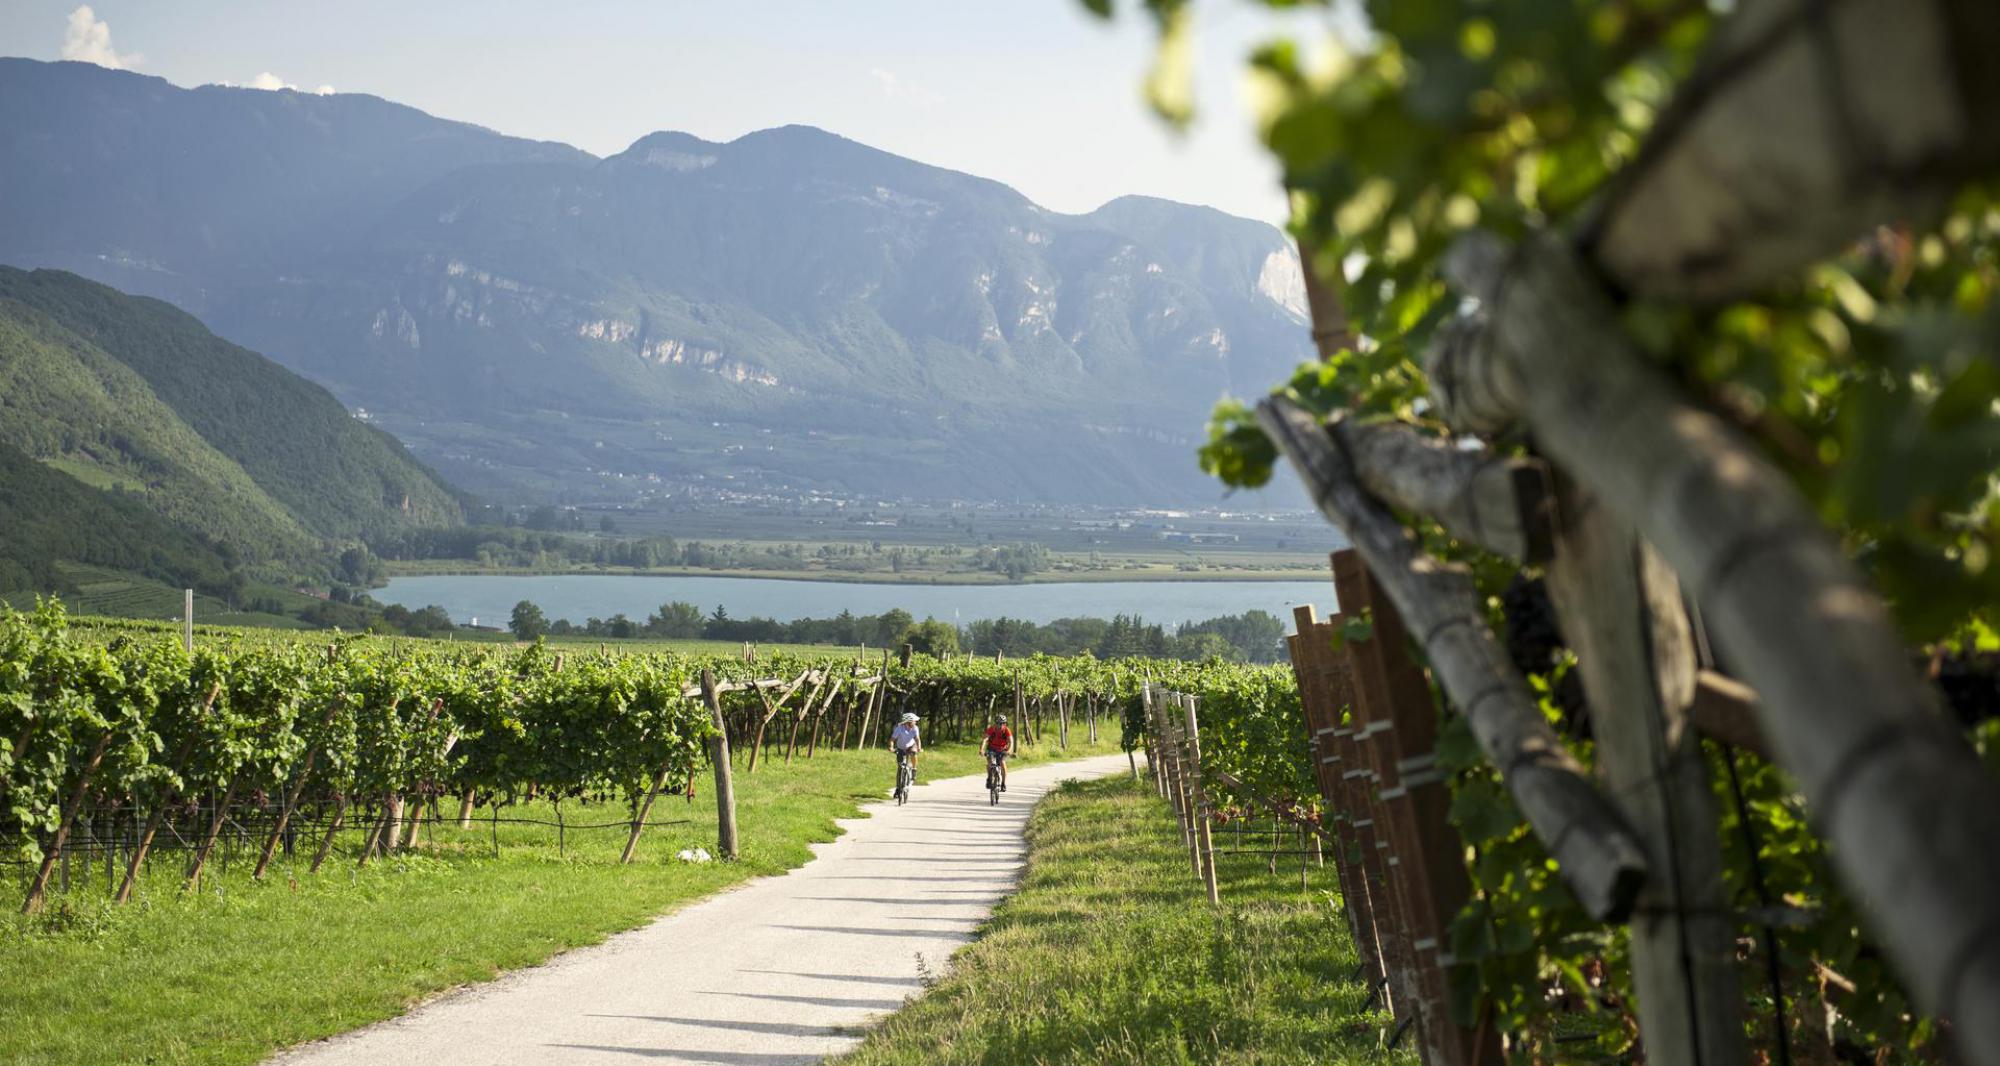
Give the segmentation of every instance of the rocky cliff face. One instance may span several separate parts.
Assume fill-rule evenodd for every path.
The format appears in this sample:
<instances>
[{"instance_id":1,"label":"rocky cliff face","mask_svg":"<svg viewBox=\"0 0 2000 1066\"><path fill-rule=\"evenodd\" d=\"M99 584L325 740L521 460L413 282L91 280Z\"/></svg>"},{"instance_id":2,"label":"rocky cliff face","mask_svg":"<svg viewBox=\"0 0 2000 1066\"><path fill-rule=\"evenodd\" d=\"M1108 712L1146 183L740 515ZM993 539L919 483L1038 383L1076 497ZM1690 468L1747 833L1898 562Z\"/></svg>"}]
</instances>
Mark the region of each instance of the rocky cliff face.
<instances>
[{"instance_id":1,"label":"rocky cliff face","mask_svg":"<svg viewBox=\"0 0 2000 1066\"><path fill-rule=\"evenodd\" d=\"M1191 458L1206 410L1222 393L1261 390L1308 354L1296 257L1277 229L1205 209L1132 197L1079 217L1049 212L999 183L925 165L802 126L762 131L723 145L665 131L605 160L431 118L375 99L172 87L159 80L71 65L0 61L0 101L28 88L74 113L54 118L0 102L0 146L34 146L0 163L0 198L54 222L17 231L0 224L0 261L55 263L182 301L223 333L327 384L462 482L481 491L620 490L625 479L959 497L1147 501L1213 498ZM293 220L259 228L224 200L132 179L169 155L227 174L255 155L268 183L253 214ZM97 219L59 222L84 206L55 179L61 170L119 170L129 178L99 184ZM154 132L132 144L100 131L138 126Z\"/></svg>"}]
</instances>

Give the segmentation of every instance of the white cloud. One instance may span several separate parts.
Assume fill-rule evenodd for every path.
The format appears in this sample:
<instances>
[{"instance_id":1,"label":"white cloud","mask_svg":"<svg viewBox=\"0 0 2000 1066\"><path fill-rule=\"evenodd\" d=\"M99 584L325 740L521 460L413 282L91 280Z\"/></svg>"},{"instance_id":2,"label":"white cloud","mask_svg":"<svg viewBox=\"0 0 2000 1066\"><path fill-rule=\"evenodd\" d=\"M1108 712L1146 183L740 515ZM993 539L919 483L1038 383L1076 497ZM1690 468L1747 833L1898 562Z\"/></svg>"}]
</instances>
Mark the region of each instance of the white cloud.
<instances>
[{"instance_id":1,"label":"white cloud","mask_svg":"<svg viewBox=\"0 0 2000 1066\"><path fill-rule=\"evenodd\" d=\"M245 88L270 91L285 90L325 96L337 93L335 87L329 84L322 84L317 89L305 90L298 85L287 81L272 72L265 71L259 73L246 83L237 83L226 80L216 83L225 87Z\"/></svg>"},{"instance_id":2,"label":"white cloud","mask_svg":"<svg viewBox=\"0 0 2000 1066\"><path fill-rule=\"evenodd\" d=\"M137 53L119 54L112 47L108 23L98 18L90 6L81 4L69 14L61 55L63 59L87 62L113 69L130 69L143 63L143 56Z\"/></svg>"},{"instance_id":3,"label":"white cloud","mask_svg":"<svg viewBox=\"0 0 2000 1066\"><path fill-rule=\"evenodd\" d=\"M894 99L906 100L925 107L935 106L944 102L944 96L928 89L903 80L892 71L877 67L870 70L870 75L878 84L885 96Z\"/></svg>"}]
</instances>

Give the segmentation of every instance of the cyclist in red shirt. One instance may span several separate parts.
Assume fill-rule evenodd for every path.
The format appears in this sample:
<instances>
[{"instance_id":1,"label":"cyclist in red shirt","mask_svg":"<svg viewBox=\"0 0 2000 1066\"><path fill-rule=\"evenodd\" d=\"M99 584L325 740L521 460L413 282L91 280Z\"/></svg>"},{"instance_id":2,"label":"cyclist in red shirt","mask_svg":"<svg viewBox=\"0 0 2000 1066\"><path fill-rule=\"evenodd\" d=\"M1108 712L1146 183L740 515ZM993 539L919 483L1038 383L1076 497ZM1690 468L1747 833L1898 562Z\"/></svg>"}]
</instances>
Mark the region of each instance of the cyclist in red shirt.
<instances>
[{"instance_id":1,"label":"cyclist in red shirt","mask_svg":"<svg viewBox=\"0 0 2000 1066\"><path fill-rule=\"evenodd\" d=\"M1011 752L1013 736L1007 724L1008 720L1005 715L996 716L995 724L986 729L982 750L998 767L1000 775L1000 790L1006 792L1006 761Z\"/></svg>"}]
</instances>

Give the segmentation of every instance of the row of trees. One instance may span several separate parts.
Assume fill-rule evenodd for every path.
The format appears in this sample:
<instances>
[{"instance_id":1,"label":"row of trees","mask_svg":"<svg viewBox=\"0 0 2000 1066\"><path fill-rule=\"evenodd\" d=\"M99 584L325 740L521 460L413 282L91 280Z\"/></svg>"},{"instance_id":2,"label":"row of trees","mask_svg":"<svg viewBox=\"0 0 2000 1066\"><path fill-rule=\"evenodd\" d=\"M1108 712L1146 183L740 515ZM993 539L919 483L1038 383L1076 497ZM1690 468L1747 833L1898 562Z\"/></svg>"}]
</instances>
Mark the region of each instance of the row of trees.
<instances>
[{"instance_id":1,"label":"row of trees","mask_svg":"<svg viewBox=\"0 0 2000 1066\"><path fill-rule=\"evenodd\" d=\"M984 570L1017 578L1050 569L1048 549L1032 544L992 546L972 551L953 545L931 547L887 546L880 543L808 546L802 543L752 544L725 542L681 541L667 535L635 537L583 536L557 528L485 526L389 531L370 541L374 555L391 560L461 561L492 568L560 569L576 566L600 566L645 569L675 567L801 571L813 568L854 571L950 568ZM367 556L343 561L342 577L366 572Z\"/></svg>"},{"instance_id":2,"label":"row of trees","mask_svg":"<svg viewBox=\"0 0 2000 1066\"><path fill-rule=\"evenodd\" d=\"M1254 610L1238 615L1222 616L1171 628L1146 621L1138 615L1118 615L1109 620L1098 618L1064 618L1044 624L1009 618L975 621L964 628L964 647L979 654L1003 653L1011 657L1041 654L1068 656L1089 652L1102 659L1136 656L1193 661L1214 659L1258 663L1278 662L1285 630L1282 622L1267 612Z\"/></svg>"},{"instance_id":3,"label":"row of trees","mask_svg":"<svg viewBox=\"0 0 2000 1066\"><path fill-rule=\"evenodd\" d=\"M508 628L520 639L575 635L622 639L706 639L765 643L900 646L906 643L931 654L964 651L1022 657L1038 654L1069 656L1090 653L1101 659L1138 656L1196 661L1215 659L1264 663L1278 661L1285 630L1279 619L1260 610L1167 628L1131 614L1109 618L1067 618L1044 624L1008 618L975 621L961 628L929 617L919 623L909 612L896 608L878 615L858 615L845 611L831 618L804 618L787 622L764 617L734 618L720 605L708 614L685 600L666 603L642 621L620 614L575 623L567 619L550 620L539 606L524 599L513 608Z\"/></svg>"}]
</instances>

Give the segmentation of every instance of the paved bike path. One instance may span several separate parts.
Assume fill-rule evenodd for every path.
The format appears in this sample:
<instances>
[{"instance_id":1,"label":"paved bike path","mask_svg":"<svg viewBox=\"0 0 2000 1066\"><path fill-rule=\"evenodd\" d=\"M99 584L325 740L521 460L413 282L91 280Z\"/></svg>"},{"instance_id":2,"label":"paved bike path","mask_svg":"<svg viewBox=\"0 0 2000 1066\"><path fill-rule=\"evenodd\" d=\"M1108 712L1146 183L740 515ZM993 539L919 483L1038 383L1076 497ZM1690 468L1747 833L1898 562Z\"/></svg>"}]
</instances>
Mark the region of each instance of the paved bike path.
<instances>
[{"instance_id":1,"label":"paved bike path","mask_svg":"<svg viewBox=\"0 0 2000 1066\"><path fill-rule=\"evenodd\" d=\"M606 941L441 998L396 1019L282 1053L270 1061L287 1066L409 1063L421 1066L639 1062L772 1066L812 1062L854 1046L864 1028L919 992L1017 882L1025 855L1023 832L1031 805L1061 780L1127 772L1127 759L1120 755L1014 769L1000 807L989 806L981 775L918 784L908 805L873 804L834 842L814 846L815 859L787 874L758 879Z\"/></svg>"}]
</instances>

